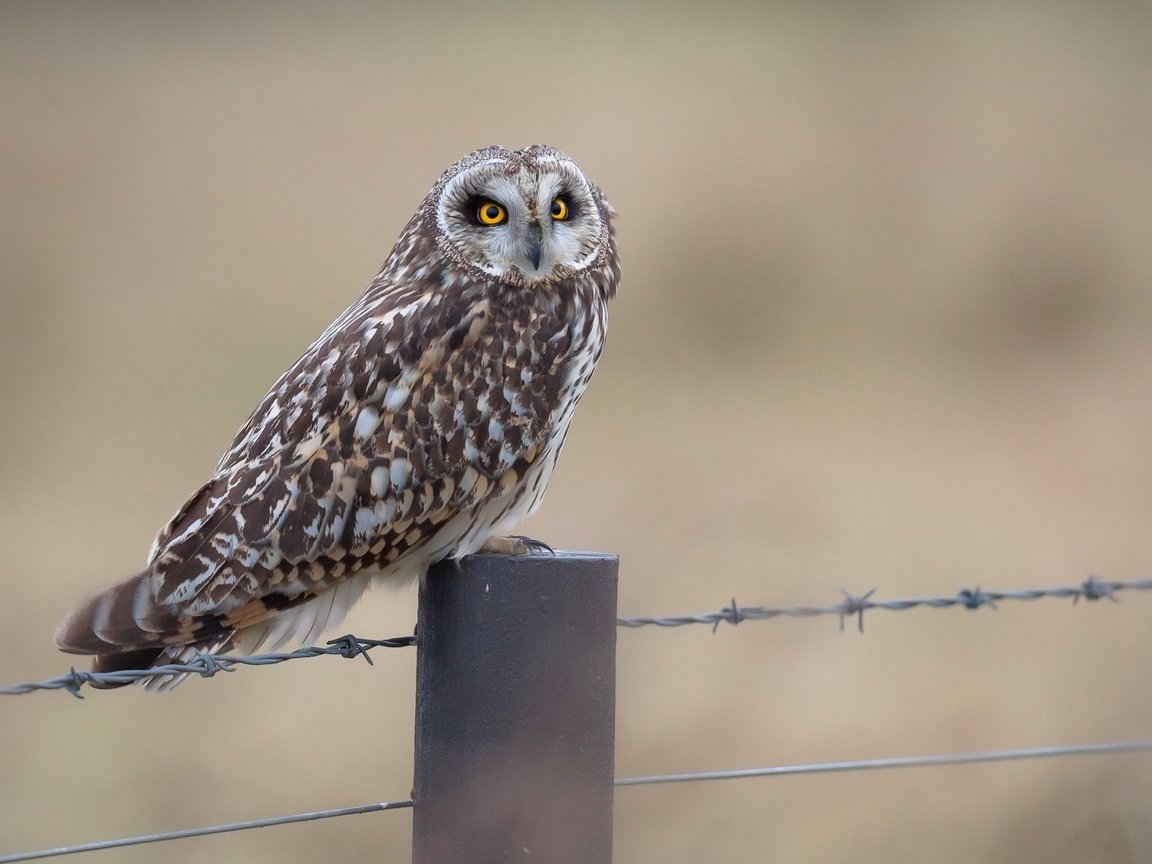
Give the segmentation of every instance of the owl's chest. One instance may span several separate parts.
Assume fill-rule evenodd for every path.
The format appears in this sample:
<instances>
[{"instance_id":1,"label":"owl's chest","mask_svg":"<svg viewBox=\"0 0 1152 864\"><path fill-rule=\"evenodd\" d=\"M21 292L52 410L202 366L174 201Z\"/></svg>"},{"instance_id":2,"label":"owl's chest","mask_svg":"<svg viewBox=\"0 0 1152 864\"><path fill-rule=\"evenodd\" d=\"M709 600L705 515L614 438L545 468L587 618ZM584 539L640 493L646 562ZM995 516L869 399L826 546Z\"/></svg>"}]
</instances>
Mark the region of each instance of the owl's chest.
<instances>
[{"instance_id":1,"label":"owl's chest","mask_svg":"<svg viewBox=\"0 0 1152 864\"><path fill-rule=\"evenodd\" d=\"M557 408L561 415L556 424L565 430L580 398L587 388L603 350L606 334L605 306L601 303L589 307L587 314L573 324L571 339L571 346L562 365L559 396Z\"/></svg>"},{"instance_id":2,"label":"owl's chest","mask_svg":"<svg viewBox=\"0 0 1152 864\"><path fill-rule=\"evenodd\" d=\"M586 387L603 349L606 330L606 305L598 297L575 294L546 306L510 317L507 323L506 351L504 359L505 370L522 384L540 389L545 402L562 412L566 402L578 400Z\"/></svg>"}]
</instances>

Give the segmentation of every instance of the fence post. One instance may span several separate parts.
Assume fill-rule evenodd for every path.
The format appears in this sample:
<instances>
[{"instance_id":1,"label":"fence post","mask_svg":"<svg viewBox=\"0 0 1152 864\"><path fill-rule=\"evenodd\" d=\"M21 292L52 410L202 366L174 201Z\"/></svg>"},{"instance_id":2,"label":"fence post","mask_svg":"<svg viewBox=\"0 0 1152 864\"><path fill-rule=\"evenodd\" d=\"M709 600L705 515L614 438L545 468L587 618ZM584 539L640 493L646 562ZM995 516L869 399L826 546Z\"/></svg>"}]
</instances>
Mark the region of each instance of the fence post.
<instances>
[{"instance_id":1,"label":"fence post","mask_svg":"<svg viewBox=\"0 0 1152 864\"><path fill-rule=\"evenodd\" d=\"M617 557L595 553L558 552L553 556L480 555L434 565L419 591L413 843L413 864L503 864L514 860L552 864L610 864L612 835Z\"/></svg>"}]
</instances>

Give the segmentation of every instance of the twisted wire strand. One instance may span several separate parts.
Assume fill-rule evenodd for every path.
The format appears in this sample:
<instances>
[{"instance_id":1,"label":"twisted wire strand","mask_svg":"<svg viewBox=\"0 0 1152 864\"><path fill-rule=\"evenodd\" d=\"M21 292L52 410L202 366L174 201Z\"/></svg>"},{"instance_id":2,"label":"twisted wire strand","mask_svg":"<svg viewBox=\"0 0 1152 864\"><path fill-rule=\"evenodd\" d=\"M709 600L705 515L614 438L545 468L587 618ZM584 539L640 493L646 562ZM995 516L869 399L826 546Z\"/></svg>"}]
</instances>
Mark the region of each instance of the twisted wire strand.
<instances>
[{"instance_id":1,"label":"twisted wire strand","mask_svg":"<svg viewBox=\"0 0 1152 864\"><path fill-rule=\"evenodd\" d=\"M1000 600L1029 601L1054 598L1071 599L1074 605L1081 600L1094 601L1104 599L1119 602L1118 594L1124 590L1152 591L1152 579L1125 581L1109 581L1091 576L1079 584L1045 588L1029 588L998 590L967 588L949 596L931 596L885 600L873 598L876 588L858 596L842 588L844 599L839 602L822 605L801 605L781 607L739 606L735 600L720 610L692 615L618 618L617 625L624 628L657 627L677 627L695 624L712 625L714 631L723 623L735 625L747 620L767 620L782 616L795 617L838 616L842 630L846 619L856 617L858 629L862 632L864 613L871 610L904 611L921 607L941 609L960 606L965 609L996 608Z\"/></svg>"},{"instance_id":2,"label":"twisted wire strand","mask_svg":"<svg viewBox=\"0 0 1152 864\"><path fill-rule=\"evenodd\" d=\"M72 668L68 674L38 682L26 682L0 688L0 695L19 695L42 690L65 690L78 698L84 698L81 689L86 685L112 685L127 684L147 678L184 673L198 674L203 677L211 677L218 672L232 672L240 665L259 666L275 665L287 661L322 656L363 657L371 666L373 662L368 652L374 648L396 648L416 645L416 636L393 637L386 639L369 639L349 634L327 642L325 647L314 646L293 651L246 656L214 655L199 650L189 662L168 664L142 670L122 670L98 673Z\"/></svg>"}]
</instances>

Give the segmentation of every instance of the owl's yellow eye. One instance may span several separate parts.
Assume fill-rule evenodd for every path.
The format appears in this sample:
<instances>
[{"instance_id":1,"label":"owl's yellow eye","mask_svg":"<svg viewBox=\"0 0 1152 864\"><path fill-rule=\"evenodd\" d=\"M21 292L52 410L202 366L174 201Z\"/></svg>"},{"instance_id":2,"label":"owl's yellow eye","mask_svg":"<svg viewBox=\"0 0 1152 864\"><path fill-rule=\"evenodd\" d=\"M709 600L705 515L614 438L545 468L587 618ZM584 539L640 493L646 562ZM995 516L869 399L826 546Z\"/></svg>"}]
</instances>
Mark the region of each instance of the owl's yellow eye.
<instances>
[{"instance_id":1,"label":"owl's yellow eye","mask_svg":"<svg viewBox=\"0 0 1152 864\"><path fill-rule=\"evenodd\" d=\"M564 197L557 197L552 203L550 212L553 219L557 221L562 221L569 218L570 212L569 206Z\"/></svg>"},{"instance_id":2,"label":"owl's yellow eye","mask_svg":"<svg viewBox=\"0 0 1152 864\"><path fill-rule=\"evenodd\" d=\"M504 207L497 203L492 201L483 201L477 208L476 215L479 222L484 225L492 226L501 224L507 220L507 213Z\"/></svg>"}]
</instances>

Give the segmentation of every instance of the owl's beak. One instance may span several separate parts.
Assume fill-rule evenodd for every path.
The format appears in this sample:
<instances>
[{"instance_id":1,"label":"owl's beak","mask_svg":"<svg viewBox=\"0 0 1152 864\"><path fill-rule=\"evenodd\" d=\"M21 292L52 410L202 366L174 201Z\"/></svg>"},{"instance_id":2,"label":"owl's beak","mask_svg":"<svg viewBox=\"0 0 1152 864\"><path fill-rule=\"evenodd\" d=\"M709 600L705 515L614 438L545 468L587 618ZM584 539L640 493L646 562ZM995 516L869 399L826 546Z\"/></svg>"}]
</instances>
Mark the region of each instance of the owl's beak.
<instances>
[{"instance_id":1,"label":"owl's beak","mask_svg":"<svg viewBox=\"0 0 1152 864\"><path fill-rule=\"evenodd\" d=\"M527 232L527 255L528 259L532 264L534 269L538 271L540 265L542 242L542 228L538 222L533 221L528 225Z\"/></svg>"}]
</instances>

